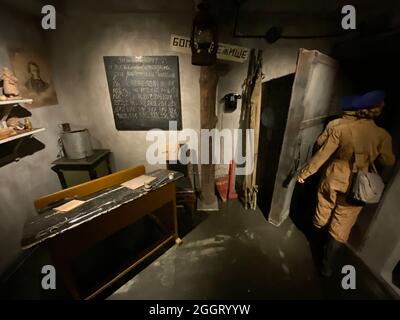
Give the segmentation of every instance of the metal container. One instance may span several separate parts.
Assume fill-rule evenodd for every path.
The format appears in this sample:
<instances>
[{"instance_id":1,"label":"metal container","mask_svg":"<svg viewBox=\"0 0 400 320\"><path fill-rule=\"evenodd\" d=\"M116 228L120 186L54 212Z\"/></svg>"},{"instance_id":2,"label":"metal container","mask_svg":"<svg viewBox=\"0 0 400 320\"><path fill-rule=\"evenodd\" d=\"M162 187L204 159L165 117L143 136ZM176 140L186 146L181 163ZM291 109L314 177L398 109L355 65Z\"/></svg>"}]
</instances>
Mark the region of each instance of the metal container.
<instances>
[{"instance_id":1,"label":"metal container","mask_svg":"<svg viewBox=\"0 0 400 320\"><path fill-rule=\"evenodd\" d=\"M90 135L88 129L81 129L83 130L78 130L62 132L61 137L62 142L67 158L74 159L80 159L88 157L93 155L93 149L91 143Z\"/></svg>"}]
</instances>

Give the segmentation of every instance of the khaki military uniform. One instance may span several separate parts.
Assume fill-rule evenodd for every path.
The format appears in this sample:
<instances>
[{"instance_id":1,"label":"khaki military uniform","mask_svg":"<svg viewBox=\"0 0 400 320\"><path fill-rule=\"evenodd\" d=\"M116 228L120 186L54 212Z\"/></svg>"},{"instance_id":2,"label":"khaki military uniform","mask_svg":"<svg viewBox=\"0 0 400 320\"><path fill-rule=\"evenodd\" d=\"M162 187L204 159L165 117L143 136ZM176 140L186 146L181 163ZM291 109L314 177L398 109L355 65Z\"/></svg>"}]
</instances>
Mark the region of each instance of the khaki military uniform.
<instances>
[{"instance_id":1,"label":"khaki military uniform","mask_svg":"<svg viewBox=\"0 0 400 320\"><path fill-rule=\"evenodd\" d=\"M348 203L346 196L349 191L353 174L359 169L368 170L371 164L376 161L385 166L390 166L394 164L395 160L392 150L391 136L383 129L377 126L373 120L367 119L359 119L354 116L345 114L342 118L330 122L317 140L317 144L320 148L300 173L299 177L305 179L319 170L323 165L327 163L318 191L318 202L313 222L316 227L320 228L329 225L329 232L337 241L346 242L362 208ZM355 152L354 143L357 143L357 157L354 156Z\"/></svg>"}]
</instances>

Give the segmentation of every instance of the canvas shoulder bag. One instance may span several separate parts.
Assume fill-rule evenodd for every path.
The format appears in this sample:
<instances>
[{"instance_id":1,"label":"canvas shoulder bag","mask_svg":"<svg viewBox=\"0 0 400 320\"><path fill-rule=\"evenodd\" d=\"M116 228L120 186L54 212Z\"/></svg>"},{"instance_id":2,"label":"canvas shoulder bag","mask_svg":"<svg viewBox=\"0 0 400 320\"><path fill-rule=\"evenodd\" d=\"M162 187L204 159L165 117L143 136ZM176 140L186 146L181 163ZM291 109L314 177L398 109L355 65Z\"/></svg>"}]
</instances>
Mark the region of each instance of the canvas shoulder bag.
<instances>
[{"instance_id":1,"label":"canvas shoulder bag","mask_svg":"<svg viewBox=\"0 0 400 320\"><path fill-rule=\"evenodd\" d=\"M352 196L356 201L360 201L366 204L371 204L378 203L382 196L385 186L384 182L378 173L374 164L370 161L371 172L366 172L360 169L357 165L357 155L363 155L364 153L359 148L354 138L354 134L350 127L350 129L354 147L354 165L357 172L355 173L352 187L351 192Z\"/></svg>"}]
</instances>

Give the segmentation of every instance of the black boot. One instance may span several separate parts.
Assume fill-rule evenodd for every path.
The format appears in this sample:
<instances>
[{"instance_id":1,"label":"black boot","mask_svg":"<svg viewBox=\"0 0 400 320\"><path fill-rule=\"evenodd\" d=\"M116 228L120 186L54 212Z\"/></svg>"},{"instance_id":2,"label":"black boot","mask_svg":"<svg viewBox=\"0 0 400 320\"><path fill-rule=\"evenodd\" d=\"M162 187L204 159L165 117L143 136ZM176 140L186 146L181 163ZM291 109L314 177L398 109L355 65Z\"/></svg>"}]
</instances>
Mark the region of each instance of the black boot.
<instances>
[{"instance_id":1,"label":"black boot","mask_svg":"<svg viewBox=\"0 0 400 320\"><path fill-rule=\"evenodd\" d=\"M328 235L327 228L325 227L317 228L313 224L309 230L309 241L315 245L318 246L322 249L322 247L325 243L327 239L327 233Z\"/></svg>"},{"instance_id":2,"label":"black boot","mask_svg":"<svg viewBox=\"0 0 400 320\"><path fill-rule=\"evenodd\" d=\"M341 247L342 243L336 240L330 235L329 235L325 245L324 248L323 256L321 265L320 270L319 270L322 276L327 277L331 277L333 272L332 273L333 261L335 256L340 247Z\"/></svg>"},{"instance_id":3,"label":"black boot","mask_svg":"<svg viewBox=\"0 0 400 320\"><path fill-rule=\"evenodd\" d=\"M317 269L320 269L324 253L324 246L326 242L327 236L327 232L326 228L318 228L312 225L311 225L309 229L308 230L307 238L309 242L311 253Z\"/></svg>"},{"instance_id":4,"label":"black boot","mask_svg":"<svg viewBox=\"0 0 400 320\"><path fill-rule=\"evenodd\" d=\"M322 257L323 249L327 241L328 237L328 231L327 227L320 227L320 228L313 226L312 229L312 242L314 242L317 246L319 248L320 254L321 259Z\"/></svg>"}]
</instances>

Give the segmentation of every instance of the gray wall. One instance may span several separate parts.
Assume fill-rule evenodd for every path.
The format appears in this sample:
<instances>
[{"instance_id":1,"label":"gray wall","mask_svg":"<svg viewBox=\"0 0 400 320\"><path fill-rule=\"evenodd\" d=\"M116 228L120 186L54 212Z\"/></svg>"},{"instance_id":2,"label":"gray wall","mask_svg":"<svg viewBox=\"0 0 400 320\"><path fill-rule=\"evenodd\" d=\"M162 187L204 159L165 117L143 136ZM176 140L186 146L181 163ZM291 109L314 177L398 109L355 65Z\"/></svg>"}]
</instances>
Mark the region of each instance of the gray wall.
<instances>
[{"instance_id":1,"label":"gray wall","mask_svg":"<svg viewBox=\"0 0 400 320\"><path fill-rule=\"evenodd\" d=\"M39 108L33 110L33 125L46 127L46 132L37 137L46 145L46 149L17 163L10 164L0 169L0 176L8 187L7 191L2 191L0 207L2 216L0 254L0 272L15 258L19 251L19 243L23 225L27 218L35 214L32 203L34 198L60 189L56 175L50 169L50 162L55 159L57 152L57 123L70 122L74 128L84 127L90 129L94 147L111 149L115 169L118 170L144 163L148 171L158 167L147 165L145 157L148 144L145 140L146 132L118 131L115 128L103 62L103 55L179 55L183 127L198 130L200 126L199 89L199 68L191 65L190 55L171 52L169 48L170 34L176 34L189 36L192 19L191 4L184 11L157 13L115 13L111 14L82 12L76 10L58 16L57 29L52 31L44 31L37 28L39 22L26 22L24 18L15 16L2 19L0 58L0 62L5 65L10 64L4 47L10 42L26 43L40 45L44 42L48 48L59 102L59 106ZM309 41L280 41L273 45L269 45L263 40L231 39L229 30L222 30L222 40L227 43L237 44L249 47L258 47L264 50L264 72L266 81L295 71L298 47L327 50L325 42ZM247 62L242 64L230 62L230 72L219 79L218 100L229 92L241 92L241 87L247 71ZM240 105L237 111L231 114L222 114L222 105L218 104L217 111L219 118L218 127L237 128L239 123ZM226 174L227 166L220 166L217 175Z\"/></svg>"},{"instance_id":2,"label":"gray wall","mask_svg":"<svg viewBox=\"0 0 400 320\"><path fill-rule=\"evenodd\" d=\"M183 124L183 128L191 128L197 131L200 127L199 92L199 68L191 65L190 55L171 52L169 46L170 34L190 36L193 13L193 3L175 1L170 4L175 8L164 8L162 13L143 12L124 14L115 7L111 13L102 13L101 4L96 13L83 6L70 5L65 8L67 15L59 18L56 31L47 32L55 68L55 80L60 85L59 99L73 117L69 121L76 126L89 128L96 147L110 148L114 154L115 166L117 170L145 162L147 171L156 168L147 164L145 160L145 152L149 144L145 140L146 132L117 131L114 126L112 111L102 57L108 55L179 55ZM326 52L330 50L330 42L325 40L314 40L292 41L282 40L272 45L267 44L263 39L245 39L231 38L233 21L222 21L220 31L222 42L236 44L250 48L254 47L264 49L264 65L265 81L294 72L299 47L322 50ZM241 92L241 87L247 72L247 60L245 63L227 62L230 71L219 79L218 92L218 102L227 92ZM239 124L240 102L236 112L227 115L222 112L223 105L217 102L218 128L237 128ZM227 173L228 166L217 166L217 176ZM315 26L304 22L304 32L312 33ZM257 32L265 32L265 26L260 24Z\"/></svg>"},{"instance_id":3,"label":"gray wall","mask_svg":"<svg viewBox=\"0 0 400 320\"><path fill-rule=\"evenodd\" d=\"M157 168L146 164L145 154L148 144L145 140L146 132L117 131L115 128L103 63L103 55L176 55L169 50L170 33L189 35L192 17L191 13L174 15L166 13L156 14L117 14L107 15L101 14L70 15L67 20L60 15L57 21L57 31L44 31L39 28L40 19L32 20L21 14L8 13L4 9L0 16L0 66L11 66L6 49L8 45L35 46L48 48L59 104L54 106L31 109L33 126L46 128L46 132L38 134L37 138L46 145L45 149L16 163L12 163L0 168L0 178L3 186L0 196L0 274L13 262L20 252L20 242L23 226L26 220L35 214L33 200L38 197L59 190L60 186L56 174L50 170L50 164L56 157L57 151L58 124L69 121L74 129L84 127L90 130L94 148L109 148L113 152L114 168L118 170L144 163L148 171ZM199 107L199 68L191 66L190 55L179 55L183 127L198 130L200 114Z\"/></svg>"},{"instance_id":4,"label":"gray wall","mask_svg":"<svg viewBox=\"0 0 400 320\"><path fill-rule=\"evenodd\" d=\"M200 110L199 105L199 68L191 65L190 55L178 54L170 51L170 34L189 35L192 16L188 14L179 16L167 14L99 14L93 15L89 13L82 16L78 14L70 16L66 19L60 20L55 31L49 32L49 42L51 46L52 58L55 68L55 80L59 86L59 99L64 108L68 109L71 125L88 128L91 133L95 147L109 148L113 153L115 164L117 170L140 164L145 164L148 171L157 167L148 165L145 158L147 147L151 144L145 141L146 131L117 131L114 122L103 60L103 56L179 55L183 128L199 129Z\"/></svg>"},{"instance_id":5,"label":"gray wall","mask_svg":"<svg viewBox=\"0 0 400 320\"><path fill-rule=\"evenodd\" d=\"M145 140L146 132L118 131L115 128L102 57L108 55L179 55L183 127L198 130L200 125L199 96L199 68L191 65L189 55L170 52L169 43L171 33L189 36L192 17L191 5L185 11L157 13L101 13L93 14L76 11L61 15L57 22L57 30L44 32L37 28L38 21L30 22L21 16L0 14L0 65L10 65L5 47L11 44L48 45L59 104L60 105L33 109L33 125L46 127L46 131L36 137L47 145L45 149L18 162L0 168L0 177L3 187L0 196L0 273L18 254L22 227L27 218L35 214L32 203L34 198L60 189L56 175L50 169L50 162L55 159L57 152L57 124L68 121L75 127L86 127L91 131L94 147L108 148L112 151L116 170L144 163L148 171L156 168L146 164L145 154L148 144ZM317 49L329 55L331 43L327 41L305 40L299 41L281 40L271 46L263 40L235 39L231 37L231 23L229 28L221 30L221 41L264 50L263 65L264 81L283 76L295 72L298 48ZM399 189L398 178L387 194L361 255L374 270L382 270L384 262L377 265L377 259L382 261L390 255L399 239L393 226L399 224L393 209ZM230 71L220 78L217 98L221 99L227 92L241 92L241 87L247 71L247 63L242 64L229 62ZM240 103L236 112L229 114L222 114L222 105L218 103L216 112L219 118L218 128L237 128L239 123ZM373 240L381 234L387 246L387 251L380 251ZM217 175L226 174L227 166L218 166ZM265 31L263 27L254 32Z\"/></svg>"},{"instance_id":6,"label":"gray wall","mask_svg":"<svg viewBox=\"0 0 400 320\"><path fill-rule=\"evenodd\" d=\"M263 39L232 38L232 30L233 22L231 22L228 27L221 30L223 42L240 45L244 47L260 49L263 51L263 67L262 71L264 76L263 81L267 81L287 75L295 72L297 61L297 56L300 48L313 49L319 50L328 55L332 46L332 42L328 40L312 39L314 40L280 40L273 44L269 44ZM227 62L231 70L224 76L220 78L218 86L218 102L226 93L242 93L242 86L247 74L248 60L244 63ZM236 111L232 113L223 113L223 103L217 103L217 113L219 121L217 125L218 128L227 128L234 129L239 127L242 100L238 100L238 107ZM217 166L216 176L228 173L228 165ZM253 34L262 34L265 30L265 26L261 25ZM303 30L297 30L298 33L303 32L310 33L307 27Z\"/></svg>"},{"instance_id":7,"label":"gray wall","mask_svg":"<svg viewBox=\"0 0 400 320\"><path fill-rule=\"evenodd\" d=\"M365 242L360 251L360 256L375 273L383 277L390 282L393 269L400 260L400 234L399 230L400 222L400 216L399 212L400 204L400 171L398 166L397 173L393 178L391 183L386 189L383 200L380 204L370 228L367 233ZM399 288L398 293L400 294Z\"/></svg>"},{"instance_id":8,"label":"gray wall","mask_svg":"<svg viewBox=\"0 0 400 320\"><path fill-rule=\"evenodd\" d=\"M0 273L15 259L20 252L20 240L23 225L27 218L35 214L32 200L42 195L53 192L59 189L59 183L55 174L50 171L50 162L56 158L57 152L57 123L61 122L64 117L63 108L59 106L40 107L32 110L32 122L35 127L45 127L46 131L38 134L36 138L46 145L45 149L22 159L18 162L11 163L0 168L1 191L0 198ZM0 67L11 67L7 51L7 46L44 46L44 40L37 24L23 16L10 13L2 9L0 13Z\"/></svg>"}]
</instances>

